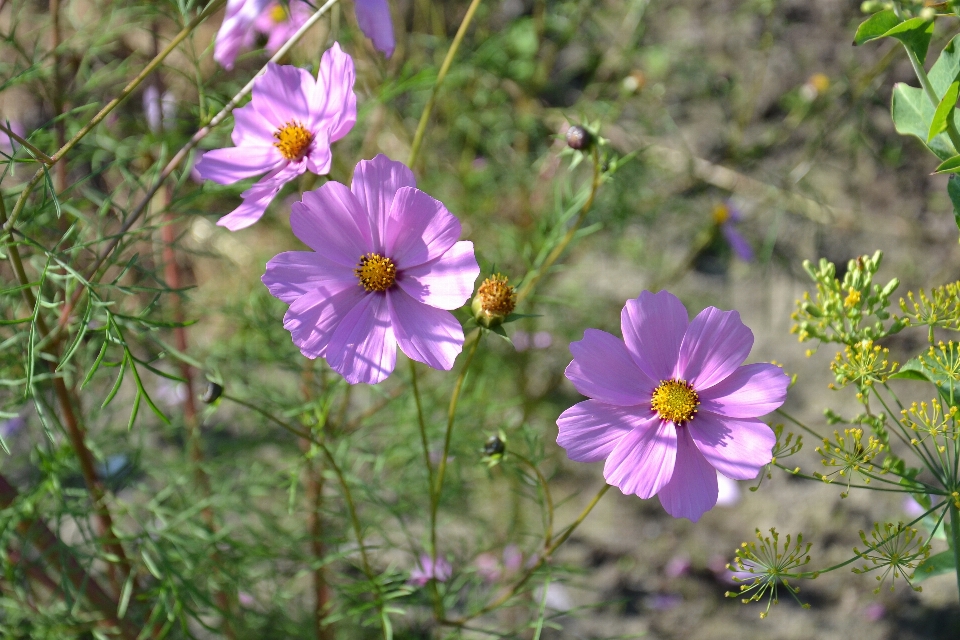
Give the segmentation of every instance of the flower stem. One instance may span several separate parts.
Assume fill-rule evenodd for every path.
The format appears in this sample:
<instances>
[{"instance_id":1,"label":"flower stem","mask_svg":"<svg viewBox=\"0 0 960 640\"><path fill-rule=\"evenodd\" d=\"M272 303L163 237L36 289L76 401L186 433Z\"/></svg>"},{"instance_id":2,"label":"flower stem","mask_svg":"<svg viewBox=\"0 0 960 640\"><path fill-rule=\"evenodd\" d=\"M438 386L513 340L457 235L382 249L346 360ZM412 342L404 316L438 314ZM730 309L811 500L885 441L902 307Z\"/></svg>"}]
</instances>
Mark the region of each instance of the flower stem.
<instances>
[{"instance_id":1,"label":"flower stem","mask_svg":"<svg viewBox=\"0 0 960 640\"><path fill-rule=\"evenodd\" d=\"M547 270L556 262L573 239L591 209L600 186L602 177L598 150L594 146L593 153L593 175L590 193L575 222L539 267L525 278L516 298L518 304L531 293L536 284Z\"/></svg>"},{"instance_id":2,"label":"flower stem","mask_svg":"<svg viewBox=\"0 0 960 640\"><path fill-rule=\"evenodd\" d=\"M958 588L960 590L960 509L958 509L956 501L951 497L948 498L949 504L950 524L955 565L955 570L957 578Z\"/></svg>"},{"instance_id":3,"label":"flower stem","mask_svg":"<svg viewBox=\"0 0 960 640\"><path fill-rule=\"evenodd\" d=\"M444 80L451 66L456 53L475 14L482 0L473 0L469 6L443 62L440 68L429 98L422 112L412 143L407 165L412 169L419 155L427 125L433 109L440 86Z\"/></svg>"}]
</instances>

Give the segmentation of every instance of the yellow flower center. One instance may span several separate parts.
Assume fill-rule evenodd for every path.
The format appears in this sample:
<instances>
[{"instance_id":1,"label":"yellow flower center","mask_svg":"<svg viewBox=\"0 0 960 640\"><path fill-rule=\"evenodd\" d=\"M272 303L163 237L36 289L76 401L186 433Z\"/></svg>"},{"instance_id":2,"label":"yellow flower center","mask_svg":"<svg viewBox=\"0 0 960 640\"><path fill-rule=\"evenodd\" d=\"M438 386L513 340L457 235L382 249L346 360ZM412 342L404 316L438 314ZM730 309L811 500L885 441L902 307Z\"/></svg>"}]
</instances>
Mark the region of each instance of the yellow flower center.
<instances>
[{"instance_id":1,"label":"yellow flower center","mask_svg":"<svg viewBox=\"0 0 960 640\"><path fill-rule=\"evenodd\" d=\"M680 425L691 421L697 412L697 408L700 403L698 395L691 384L682 380L663 380L654 390L651 401L651 408L658 413L661 419L668 420Z\"/></svg>"},{"instance_id":2,"label":"yellow flower center","mask_svg":"<svg viewBox=\"0 0 960 640\"><path fill-rule=\"evenodd\" d=\"M489 314L505 317L512 313L516 304L516 296L514 288L508 284L508 278L500 274L496 274L484 280L478 290L482 311Z\"/></svg>"},{"instance_id":3,"label":"yellow flower center","mask_svg":"<svg viewBox=\"0 0 960 640\"><path fill-rule=\"evenodd\" d=\"M286 9L282 3L277 3L272 9L270 13L271 19L276 23L280 23L286 21L288 18L288 13Z\"/></svg>"},{"instance_id":4,"label":"yellow flower center","mask_svg":"<svg viewBox=\"0 0 960 640\"><path fill-rule=\"evenodd\" d=\"M396 277L396 267L392 260L376 253L369 253L362 256L354 272L358 279L360 284L367 291L384 292L395 284Z\"/></svg>"},{"instance_id":5,"label":"yellow flower center","mask_svg":"<svg viewBox=\"0 0 960 640\"><path fill-rule=\"evenodd\" d=\"M277 141L274 145L287 160L292 161L301 159L306 152L310 144L313 140L313 135L300 123L293 121L289 121L280 129L273 134Z\"/></svg>"},{"instance_id":6,"label":"yellow flower center","mask_svg":"<svg viewBox=\"0 0 960 640\"><path fill-rule=\"evenodd\" d=\"M844 306L847 308L851 308L859 304L861 297L861 293L853 288L849 288L849 292L844 301Z\"/></svg>"},{"instance_id":7,"label":"yellow flower center","mask_svg":"<svg viewBox=\"0 0 960 640\"><path fill-rule=\"evenodd\" d=\"M712 212L714 221L717 225L722 225L729 219L730 215L729 209L727 205L723 203L719 203L714 207Z\"/></svg>"}]
</instances>

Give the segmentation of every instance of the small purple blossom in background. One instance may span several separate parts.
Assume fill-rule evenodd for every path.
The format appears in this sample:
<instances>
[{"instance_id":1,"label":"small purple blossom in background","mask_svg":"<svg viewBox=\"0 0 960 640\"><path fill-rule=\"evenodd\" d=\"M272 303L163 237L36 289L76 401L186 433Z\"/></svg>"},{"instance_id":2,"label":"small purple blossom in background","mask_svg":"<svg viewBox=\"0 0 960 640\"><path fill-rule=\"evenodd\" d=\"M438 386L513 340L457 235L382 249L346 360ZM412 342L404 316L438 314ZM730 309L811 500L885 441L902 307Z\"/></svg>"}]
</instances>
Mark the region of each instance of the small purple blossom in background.
<instances>
[{"instance_id":1,"label":"small purple blossom in background","mask_svg":"<svg viewBox=\"0 0 960 640\"><path fill-rule=\"evenodd\" d=\"M267 36L265 48L271 55L275 53L304 25L314 12L309 5L301 0L290 0L286 6L278 1L274 0L265 7L253 22L253 29Z\"/></svg>"},{"instance_id":2,"label":"small purple blossom in background","mask_svg":"<svg viewBox=\"0 0 960 640\"><path fill-rule=\"evenodd\" d=\"M150 85L143 92L144 113L148 128L154 134L160 133L162 128L170 131L175 126L176 110L176 98L171 91L167 90L161 95L158 88L154 85Z\"/></svg>"},{"instance_id":3,"label":"small purple blossom in background","mask_svg":"<svg viewBox=\"0 0 960 640\"><path fill-rule=\"evenodd\" d=\"M0 437L7 438L14 436L25 428L27 423L26 413L22 412L20 414L8 419L0 421Z\"/></svg>"},{"instance_id":4,"label":"small purple blossom in background","mask_svg":"<svg viewBox=\"0 0 960 640\"><path fill-rule=\"evenodd\" d=\"M511 543L504 548L502 558L502 564L493 553L481 553L475 560L478 575L486 582L493 583L517 573L523 566L523 554L518 546Z\"/></svg>"},{"instance_id":5,"label":"small purple blossom in background","mask_svg":"<svg viewBox=\"0 0 960 640\"><path fill-rule=\"evenodd\" d=\"M266 173L258 182L242 193L243 203L234 211L220 219L217 224L233 231L252 225L261 218L269 204L285 183L309 170L320 175L328 173L332 159L330 144L343 138L356 122L356 96L353 91L354 81L354 61L336 44L323 54L316 80L305 70L292 66L269 63L266 73L254 82L252 102L234 111L235 126L231 137L236 146L205 152L195 166L202 178L221 184L229 184Z\"/></svg>"},{"instance_id":6,"label":"small purple blossom in background","mask_svg":"<svg viewBox=\"0 0 960 640\"><path fill-rule=\"evenodd\" d=\"M911 518L918 518L927 511L913 496L908 495L904 497L902 507L905 514Z\"/></svg>"},{"instance_id":7,"label":"small purple blossom in background","mask_svg":"<svg viewBox=\"0 0 960 640\"><path fill-rule=\"evenodd\" d=\"M742 234L735 227L743 218L743 213L728 199L727 201L716 205L713 210L713 218L715 223L735 254L743 261L750 262L754 260L754 251Z\"/></svg>"},{"instance_id":8,"label":"small purple blossom in background","mask_svg":"<svg viewBox=\"0 0 960 640\"><path fill-rule=\"evenodd\" d=\"M4 132L0 132L0 152L7 156L13 156L14 151L21 146L16 140ZM15 121L5 120L4 126L20 137L26 139L26 131L20 122Z\"/></svg>"},{"instance_id":9,"label":"small purple blossom in background","mask_svg":"<svg viewBox=\"0 0 960 640\"><path fill-rule=\"evenodd\" d=\"M863 613L865 619L871 622L877 622L883 619L886 615L886 608L882 603L874 602L869 604L864 608Z\"/></svg>"},{"instance_id":10,"label":"small purple blossom in background","mask_svg":"<svg viewBox=\"0 0 960 640\"><path fill-rule=\"evenodd\" d=\"M236 58L241 50L251 49L255 42L255 33L252 28L254 23L270 2L270 0L228 0L224 19L215 39L214 50L214 60L227 70L232 70Z\"/></svg>"},{"instance_id":11,"label":"small purple blossom in background","mask_svg":"<svg viewBox=\"0 0 960 640\"><path fill-rule=\"evenodd\" d=\"M664 575L669 578L673 579L681 577L688 574L692 568L692 564L689 556L683 555L676 555L667 564L664 569Z\"/></svg>"},{"instance_id":12,"label":"small purple blossom in background","mask_svg":"<svg viewBox=\"0 0 960 640\"><path fill-rule=\"evenodd\" d=\"M757 418L774 410L785 401L789 377L777 366L763 363L741 366L753 346L753 334L741 321L738 313L708 307L690 322L683 304L666 290L655 294L645 291L637 299L627 301L621 315L622 340L601 330L587 329L582 340L569 345L574 359L564 372L581 394L591 398L568 409L558 418L559 433L557 441L571 460L586 462L605 460L604 479L624 493L646 498L658 495L665 510L671 515L696 521L718 502L717 471L732 479L753 479L771 459L775 433Z\"/></svg>"},{"instance_id":13,"label":"small purple blossom in background","mask_svg":"<svg viewBox=\"0 0 960 640\"><path fill-rule=\"evenodd\" d=\"M362 32L371 39L376 49L384 53L386 58L391 58L395 48L395 39L389 5L387 0L355 0L355 10L356 18Z\"/></svg>"},{"instance_id":14,"label":"small purple blossom in background","mask_svg":"<svg viewBox=\"0 0 960 640\"><path fill-rule=\"evenodd\" d=\"M449 562L443 557L438 557L435 564L429 554L421 554L417 567L411 571L409 584L419 587L423 587L432 579L441 582L446 582L452 575L452 568Z\"/></svg>"},{"instance_id":15,"label":"small purple blossom in background","mask_svg":"<svg viewBox=\"0 0 960 640\"><path fill-rule=\"evenodd\" d=\"M461 223L438 201L416 188L413 173L403 164L381 155L357 164L351 188L331 181L316 190L304 193L302 202L294 203L290 221L294 234L314 251L283 252L269 261L262 280L272 294L290 305L283 323L303 355L311 359L321 357L350 383L378 384L394 370L397 345L410 358L437 369L450 370L462 348L464 337L460 323L449 311L461 307L471 297L479 269L471 241L459 241Z\"/></svg>"},{"instance_id":16,"label":"small purple blossom in background","mask_svg":"<svg viewBox=\"0 0 960 640\"><path fill-rule=\"evenodd\" d=\"M522 330L518 330L512 335L511 340L517 352L522 352L531 349L548 349L552 344L552 336L549 332L543 331L537 331L532 335Z\"/></svg>"}]
</instances>

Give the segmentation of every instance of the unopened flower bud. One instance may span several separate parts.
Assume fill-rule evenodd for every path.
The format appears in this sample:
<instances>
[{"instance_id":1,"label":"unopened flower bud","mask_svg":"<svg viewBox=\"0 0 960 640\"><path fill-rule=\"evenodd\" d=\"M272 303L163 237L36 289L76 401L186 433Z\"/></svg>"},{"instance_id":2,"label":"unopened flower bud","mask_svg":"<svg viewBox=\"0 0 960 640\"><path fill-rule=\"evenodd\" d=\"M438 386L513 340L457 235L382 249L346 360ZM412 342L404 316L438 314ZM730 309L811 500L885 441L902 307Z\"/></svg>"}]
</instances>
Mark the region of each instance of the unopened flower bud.
<instances>
[{"instance_id":1,"label":"unopened flower bud","mask_svg":"<svg viewBox=\"0 0 960 640\"><path fill-rule=\"evenodd\" d=\"M573 125L566 131L566 140L569 147L575 150L581 151L588 150L594 141L593 135L586 129L579 125Z\"/></svg>"},{"instance_id":2,"label":"unopened flower bud","mask_svg":"<svg viewBox=\"0 0 960 640\"><path fill-rule=\"evenodd\" d=\"M478 289L471 306L475 320L482 326L488 328L500 325L513 311L516 305L516 294L514 288L508 284L508 278L499 273L485 279Z\"/></svg>"},{"instance_id":3,"label":"unopened flower bud","mask_svg":"<svg viewBox=\"0 0 960 640\"><path fill-rule=\"evenodd\" d=\"M483 449L484 456L502 456L505 451L505 444L499 436L491 436L486 442Z\"/></svg>"},{"instance_id":4,"label":"unopened flower bud","mask_svg":"<svg viewBox=\"0 0 960 640\"><path fill-rule=\"evenodd\" d=\"M208 382L207 387L201 398L202 401L207 404L211 404L220 398L223 392L223 388L220 384L213 382Z\"/></svg>"}]
</instances>

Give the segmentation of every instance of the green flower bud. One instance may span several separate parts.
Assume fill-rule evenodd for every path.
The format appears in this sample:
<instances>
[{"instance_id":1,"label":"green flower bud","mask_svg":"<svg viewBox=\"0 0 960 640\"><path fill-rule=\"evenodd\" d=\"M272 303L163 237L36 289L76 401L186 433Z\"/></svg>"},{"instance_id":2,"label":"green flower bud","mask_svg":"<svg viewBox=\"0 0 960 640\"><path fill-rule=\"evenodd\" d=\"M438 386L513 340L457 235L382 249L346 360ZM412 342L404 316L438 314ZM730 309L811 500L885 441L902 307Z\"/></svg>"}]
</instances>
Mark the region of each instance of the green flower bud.
<instances>
[{"instance_id":1,"label":"green flower bud","mask_svg":"<svg viewBox=\"0 0 960 640\"><path fill-rule=\"evenodd\" d=\"M201 397L202 401L207 404L212 404L220 398L223 392L223 388L220 384L213 382L208 382L207 388Z\"/></svg>"}]
</instances>

